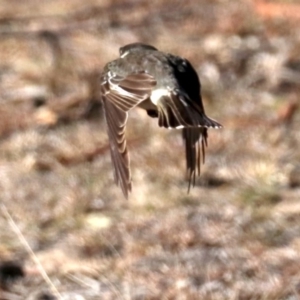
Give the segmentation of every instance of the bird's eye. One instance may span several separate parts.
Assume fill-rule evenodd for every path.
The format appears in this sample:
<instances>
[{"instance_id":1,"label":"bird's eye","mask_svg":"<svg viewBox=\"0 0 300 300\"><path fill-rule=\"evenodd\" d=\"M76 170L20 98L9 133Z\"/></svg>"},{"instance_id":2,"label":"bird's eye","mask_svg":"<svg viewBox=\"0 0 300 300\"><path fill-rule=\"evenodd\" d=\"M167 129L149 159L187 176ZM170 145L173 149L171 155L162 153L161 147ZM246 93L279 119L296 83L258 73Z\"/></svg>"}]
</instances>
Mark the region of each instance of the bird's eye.
<instances>
[{"instance_id":1,"label":"bird's eye","mask_svg":"<svg viewBox=\"0 0 300 300\"><path fill-rule=\"evenodd\" d=\"M126 56L129 52L130 51L126 51L122 50L124 51L120 51L120 57L122 58Z\"/></svg>"},{"instance_id":2,"label":"bird's eye","mask_svg":"<svg viewBox=\"0 0 300 300\"><path fill-rule=\"evenodd\" d=\"M125 50L124 47L121 47L119 50L120 57L122 54L124 54Z\"/></svg>"}]
</instances>

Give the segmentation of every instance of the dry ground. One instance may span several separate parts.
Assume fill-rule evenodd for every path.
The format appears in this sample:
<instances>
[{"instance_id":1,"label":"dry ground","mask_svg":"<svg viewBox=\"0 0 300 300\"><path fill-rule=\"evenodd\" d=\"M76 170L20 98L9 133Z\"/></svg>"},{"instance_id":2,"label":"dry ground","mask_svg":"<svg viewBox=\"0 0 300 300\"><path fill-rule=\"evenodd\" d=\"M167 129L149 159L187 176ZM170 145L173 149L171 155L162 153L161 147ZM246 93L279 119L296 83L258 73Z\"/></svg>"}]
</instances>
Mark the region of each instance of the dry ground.
<instances>
[{"instance_id":1,"label":"dry ground","mask_svg":"<svg viewBox=\"0 0 300 300\"><path fill-rule=\"evenodd\" d=\"M300 4L296 1L205 0L177 1L94 0L34 1L1 0L0 9L0 129L0 262L12 261L23 265L26 277L13 283L8 282L0 263L0 299L290 299L300 298L300 162L300 116L298 108L300 85ZM143 111L136 110L131 113L127 135L132 160L133 192L128 202L114 183L105 127L99 99L98 78L104 64L117 56L119 47L134 40L150 43L162 50L187 57L194 65L202 79L204 103L208 115L221 122L225 127L217 132L210 129L206 163L194 189L187 195L184 155L180 132L158 129L157 121L147 117ZM44 280L36 263L14 230L5 211L5 206L53 283L52 287ZM60 294L55 296L54 286Z\"/></svg>"}]
</instances>

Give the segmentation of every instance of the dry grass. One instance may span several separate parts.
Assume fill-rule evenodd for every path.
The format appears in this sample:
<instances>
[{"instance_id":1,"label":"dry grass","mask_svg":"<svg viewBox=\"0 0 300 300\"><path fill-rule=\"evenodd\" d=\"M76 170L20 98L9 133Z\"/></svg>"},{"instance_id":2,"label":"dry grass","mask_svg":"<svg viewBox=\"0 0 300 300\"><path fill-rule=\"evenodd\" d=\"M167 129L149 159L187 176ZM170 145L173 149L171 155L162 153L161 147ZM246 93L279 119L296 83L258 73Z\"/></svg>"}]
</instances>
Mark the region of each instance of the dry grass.
<instances>
[{"instance_id":1,"label":"dry grass","mask_svg":"<svg viewBox=\"0 0 300 300\"><path fill-rule=\"evenodd\" d=\"M9 0L0 3L0 182L1 200L57 290L64 299L298 299L300 279L299 176L299 121L300 51L299 26L296 20L300 7L296 1L275 1L273 14L265 11L266 1L184 1L111 1L92 0L84 4L80 1L27 1L23 3ZM194 189L187 195L183 146L179 132L159 129L156 122L138 110L131 112L127 134L131 155L133 178L133 192L127 203L122 196L120 189L114 185L106 132L98 90L98 76L106 62L116 57L120 46L135 41L148 42L163 50L176 53L190 59L201 77L207 114L225 125L221 131L210 130L206 163ZM7 215L0 213L0 261L17 261L24 265L26 278L0 290L0 299L50 299L51 288L42 277L38 266L8 222ZM295 17L284 18L276 15L280 6L286 13Z\"/></svg>"}]
</instances>

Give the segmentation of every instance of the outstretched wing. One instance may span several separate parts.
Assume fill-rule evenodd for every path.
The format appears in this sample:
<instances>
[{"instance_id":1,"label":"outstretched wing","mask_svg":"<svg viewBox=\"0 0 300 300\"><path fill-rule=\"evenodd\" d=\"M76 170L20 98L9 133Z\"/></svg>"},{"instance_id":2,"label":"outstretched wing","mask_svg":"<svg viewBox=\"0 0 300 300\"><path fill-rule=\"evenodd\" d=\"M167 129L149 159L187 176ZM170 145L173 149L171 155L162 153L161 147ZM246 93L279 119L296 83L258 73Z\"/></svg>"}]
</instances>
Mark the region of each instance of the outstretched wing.
<instances>
[{"instance_id":1,"label":"outstretched wing","mask_svg":"<svg viewBox=\"0 0 300 300\"><path fill-rule=\"evenodd\" d=\"M205 161L205 148L207 145L207 140L208 136L207 132L207 128L203 127L198 128L184 128L182 132L183 134L183 138L185 142L186 158L186 162L188 181L189 182L188 187L188 192L190 191L190 187L195 185L196 174L197 172L199 177L201 169L201 162L204 163Z\"/></svg>"},{"instance_id":2,"label":"outstretched wing","mask_svg":"<svg viewBox=\"0 0 300 300\"><path fill-rule=\"evenodd\" d=\"M152 77L145 73L134 74L130 75L125 78L117 75L114 75L110 72L106 72L101 79L101 92L106 120L110 146L111 157L114 168L114 175L116 184L120 186L125 197L128 198L128 195L131 190L131 179L129 153L128 153L125 136L125 131L128 115L128 111L149 97L154 84L156 84Z\"/></svg>"},{"instance_id":3,"label":"outstretched wing","mask_svg":"<svg viewBox=\"0 0 300 300\"><path fill-rule=\"evenodd\" d=\"M170 91L169 95L165 95L160 98L157 102L157 106L159 122L159 126L169 128L182 128L191 127L222 128L221 124L207 117L204 112L203 108L194 101L191 101L187 96L182 93L174 91Z\"/></svg>"},{"instance_id":4,"label":"outstretched wing","mask_svg":"<svg viewBox=\"0 0 300 300\"><path fill-rule=\"evenodd\" d=\"M113 103L117 107L121 110L127 112L136 106L141 102L149 98L152 90L156 83L155 79L150 75L144 72L135 73L124 77L113 73L114 72L108 71L102 78L102 94L106 96L107 100Z\"/></svg>"},{"instance_id":5,"label":"outstretched wing","mask_svg":"<svg viewBox=\"0 0 300 300\"><path fill-rule=\"evenodd\" d=\"M129 155L128 153L125 136L125 129L128 117L128 113L122 111L104 97L103 96L103 101L105 114L107 125L109 141L111 157L114 168L114 176L116 184L120 186L125 197L128 198L128 194L131 190L131 179Z\"/></svg>"},{"instance_id":6,"label":"outstretched wing","mask_svg":"<svg viewBox=\"0 0 300 300\"><path fill-rule=\"evenodd\" d=\"M205 148L207 145L207 137L208 139L207 129L211 127L214 128L218 128L222 127L219 123L209 118L205 115L201 100L201 98L198 100L201 105L196 102L190 100L184 93L174 92L173 91L166 95L162 96L158 102L157 100L158 117L159 126L169 128L183 128L183 138L185 142L186 158L187 174L189 183L188 188L188 192L191 186L195 185L196 172L200 175L201 162L204 163L205 157Z\"/></svg>"}]
</instances>

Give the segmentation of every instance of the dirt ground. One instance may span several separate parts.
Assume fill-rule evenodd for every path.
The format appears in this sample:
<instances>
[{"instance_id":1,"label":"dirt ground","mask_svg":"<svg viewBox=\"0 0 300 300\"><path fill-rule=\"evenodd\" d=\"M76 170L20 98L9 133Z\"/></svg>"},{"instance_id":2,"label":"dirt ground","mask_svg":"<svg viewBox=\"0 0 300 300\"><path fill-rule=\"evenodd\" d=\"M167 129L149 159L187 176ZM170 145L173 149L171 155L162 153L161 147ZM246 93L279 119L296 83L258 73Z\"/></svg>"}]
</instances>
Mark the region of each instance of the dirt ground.
<instances>
[{"instance_id":1,"label":"dirt ground","mask_svg":"<svg viewBox=\"0 0 300 300\"><path fill-rule=\"evenodd\" d=\"M299 96L300 90L300 1L226 0L149 1L145 0L46 0L0 0L0 296L0 300L103 299L250 299L300 299L300 131ZM184 150L180 132L160 129L156 121L138 109L132 111L126 133L131 157L133 191L128 201L124 199L121 190L114 183L105 124L99 93L99 75L105 63L117 57L119 47L136 40L151 44L161 50L189 58L201 78L203 99L207 114L225 126L219 130L209 130L209 142L205 164L194 188L187 194Z\"/></svg>"}]
</instances>

